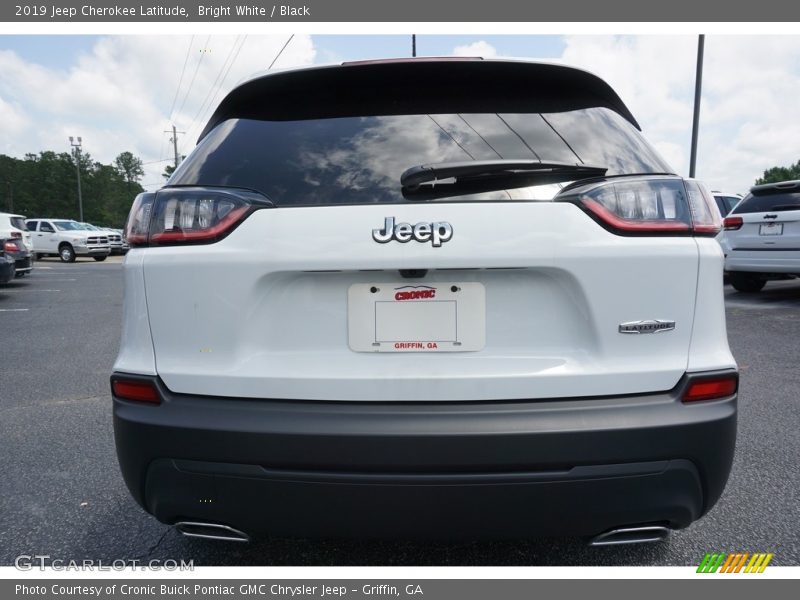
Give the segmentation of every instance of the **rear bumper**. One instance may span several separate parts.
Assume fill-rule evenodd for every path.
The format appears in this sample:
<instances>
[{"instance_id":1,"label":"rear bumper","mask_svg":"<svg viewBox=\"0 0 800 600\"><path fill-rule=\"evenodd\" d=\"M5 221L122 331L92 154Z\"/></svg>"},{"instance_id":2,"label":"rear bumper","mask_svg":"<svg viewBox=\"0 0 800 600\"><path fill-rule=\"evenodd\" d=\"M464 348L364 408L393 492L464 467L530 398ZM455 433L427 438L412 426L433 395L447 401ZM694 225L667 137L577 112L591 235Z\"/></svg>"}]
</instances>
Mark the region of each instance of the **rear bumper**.
<instances>
[{"instance_id":1,"label":"rear bumper","mask_svg":"<svg viewBox=\"0 0 800 600\"><path fill-rule=\"evenodd\" d=\"M31 271L33 266L32 263L32 259L30 255L20 258L15 258L15 267L16 273L26 273Z\"/></svg>"},{"instance_id":2,"label":"rear bumper","mask_svg":"<svg viewBox=\"0 0 800 600\"><path fill-rule=\"evenodd\" d=\"M733 250L727 254L725 261L725 270L729 272L740 271L762 273L777 273L800 274L800 251L771 250L757 251L741 251Z\"/></svg>"},{"instance_id":3,"label":"rear bumper","mask_svg":"<svg viewBox=\"0 0 800 600\"><path fill-rule=\"evenodd\" d=\"M711 508L723 491L732 463L736 430L736 397L684 406L678 399L687 381L685 377L674 390L661 394L579 400L409 404L281 401L194 397L173 394L157 381L164 401L157 407L114 399L114 422L117 450L124 479L138 503L164 523L186 520L220 522L250 533L261 531L279 535L486 538L550 534L591 535L619 526L657 522L675 528L687 526Z\"/></svg>"}]
</instances>

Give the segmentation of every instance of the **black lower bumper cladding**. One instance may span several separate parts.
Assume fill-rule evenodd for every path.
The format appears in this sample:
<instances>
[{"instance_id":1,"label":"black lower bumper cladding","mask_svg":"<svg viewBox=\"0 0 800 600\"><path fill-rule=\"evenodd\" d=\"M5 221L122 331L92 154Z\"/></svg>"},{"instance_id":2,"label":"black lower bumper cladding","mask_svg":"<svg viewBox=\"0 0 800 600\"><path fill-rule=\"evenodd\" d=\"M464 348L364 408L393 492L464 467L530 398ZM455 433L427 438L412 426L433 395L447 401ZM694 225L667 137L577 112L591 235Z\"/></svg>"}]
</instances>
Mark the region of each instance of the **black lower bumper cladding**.
<instances>
[{"instance_id":1,"label":"black lower bumper cladding","mask_svg":"<svg viewBox=\"0 0 800 600\"><path fill-rule=\"evenodd\" d=\"M138 503L165 524L186 520L223 524L250 533L265 532L276 535L470 539L528 537L538 535L594 535L615 527L646 524L683 528L712 508L724 489L732 463L736 431L736 396L686 405L679 400L694 376L686 375L672 391L657 394L599 398L480 402L333 402L205 397L174 394L157 377L123 376L156 382L163 402L156 406L114 399L114 422L117 450L124 479Z\"/></svg>"}]
</instances>

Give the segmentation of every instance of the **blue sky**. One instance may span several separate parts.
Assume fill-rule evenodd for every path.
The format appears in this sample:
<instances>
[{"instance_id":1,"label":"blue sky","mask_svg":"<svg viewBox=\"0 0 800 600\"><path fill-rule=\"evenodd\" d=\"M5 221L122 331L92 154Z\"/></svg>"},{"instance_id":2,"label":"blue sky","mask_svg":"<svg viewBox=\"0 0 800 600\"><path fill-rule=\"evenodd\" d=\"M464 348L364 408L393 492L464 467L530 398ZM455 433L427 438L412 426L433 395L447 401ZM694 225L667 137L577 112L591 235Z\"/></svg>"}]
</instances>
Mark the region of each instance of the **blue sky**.
<instances>
[{"instance_id":1,"label":"blue sky","mask_svg":"<svg viewBox=\"0 0 800 600\"><path fill-rule=\"evenodd\" d=\"M171 154L168 135L162 132L174 123L178 128L181 154L189 152L206 118L229 89L239 81L268 66L289 35L262 36L154 36L16 35L0 36L0 153L16 156L47 149L68 151L68 135L83 135L85 150L98 160L109 162L121 151L130 150L147 162L145 183L154 188L163 181L159 175ZM796 107L800 92L800 36L711 36L707 38L698 174L715 188L743 193L763 170L777 164L789 164L800 158L800 118ZM644 133L679 173L687 174L690 136L696 36L419 35L416 40L419 56L473 55L522 57L560 61L589 70L609 81L643 126ZM332 62L411 55L411 40L409 35L296 35L278 60L275 68Z\"/></svg>"}]
</instances>

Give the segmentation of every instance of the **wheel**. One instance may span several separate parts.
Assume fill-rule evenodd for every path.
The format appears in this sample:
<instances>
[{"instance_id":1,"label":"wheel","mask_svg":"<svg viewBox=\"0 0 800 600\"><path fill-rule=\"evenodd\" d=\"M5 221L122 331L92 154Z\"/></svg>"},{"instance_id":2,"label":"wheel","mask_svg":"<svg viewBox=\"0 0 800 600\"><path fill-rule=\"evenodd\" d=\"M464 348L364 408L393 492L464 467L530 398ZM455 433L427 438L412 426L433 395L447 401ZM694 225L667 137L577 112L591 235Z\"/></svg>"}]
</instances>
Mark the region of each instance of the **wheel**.
<instances>
[{"instance_id":1,"label":"wheel","mask_svg":"<svg viewBox=\"0 0 800 600\"><path fill-rule=\"evenodd\" d=\"M95 261L100 262L105 261L107 257L105 256L95 256L93 257Z\"/></svg>"},{"instance_id":2,"label":"wheel","mask_svg":"<svg viewBox=\"0 0 800 600\"><path fill-rule=\"evenodd\" d=\"M71 263L75 261L75 254L74 250L70 244L64 243L59 248L59 256L62 262Z\"/></svg>"},{"instance_id":3,"label":"wheel","mask_svg":"<svg viewBox=\"0 0 800 600\"><path fill-rule=\"evenodd\" d=\"M745 293L753 293L758 292L766 285L766 280L762 278L757 274L753 273L739 272L728 273L731 284L737 291Z\"/></svg>"},{"instance_id":4,"label":"wheel","mask_svg":"<svg viewBox=\"0 0 800 600\"><path fill-rule=\"evenodd\" d=\"M22 271L24 272L16 272L15 275L16 278L21 278L25 276L26 274L26 272Z\"/></svg>"},{"instance_id":5,"label":"wheel","mask_svg":"<svg viewBox=\"0 0 800 600\"><path fill-rule=\"evenodd\" d=\"M44 256L44 254L40 253L34 253L33 257L35 261L41 261Z\"/></svg>"}]
</instances>

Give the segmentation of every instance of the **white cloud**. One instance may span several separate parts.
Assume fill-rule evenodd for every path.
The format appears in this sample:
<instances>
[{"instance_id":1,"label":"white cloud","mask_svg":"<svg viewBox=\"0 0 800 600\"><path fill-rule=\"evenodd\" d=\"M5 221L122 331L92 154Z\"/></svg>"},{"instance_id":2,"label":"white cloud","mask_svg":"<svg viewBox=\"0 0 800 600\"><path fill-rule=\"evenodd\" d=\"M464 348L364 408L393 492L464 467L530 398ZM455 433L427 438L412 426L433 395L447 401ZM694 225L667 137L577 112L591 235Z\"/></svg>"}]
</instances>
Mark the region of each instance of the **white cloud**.
<instances>
[{"instance_id":1,"label":"white cloud","mask_svg":"<svg viewBox=\"0 0 800 600\"><path fill-rule=\"evenodd\" d=\"M4 140L0 152L20 157L26 153L44 150L69 151L68 136L82 136L84 148L96 160L109 164L122 151L129 150L147 162L172 156L171 147L163 130L169 129L171 116L179 131L180 152L185 155L192 147L205 121L219 102L236 83L256 72L264 71L287 40L287 36L131 36L102 37L88 53L76 57L70 69L58 70L26 61L11 51L0 51L0 122L4 122ZM273 68L313 64L315 52L310 36L294 36ZM167 161L147 165L143 183L163 183L161 173ZM170 109L185 61L186 67L173 114Z\"/></svg>"},{"instance_id":2,"label":"white cloud","mask_svg":"<svg viewBox=\"0 0 800 600\"><path fill-rule=\"evenodd\" d=\"M707 36L706 41L698 152L697 175L715 189L745 193L766 168L777 165L787 165L800 159L800 120L797 108L800 100L800 36ZM568 36L563 57L564 63L588 69L605 79L620 95L640 122L645 135L681 174L688 175L697 43L696 36L593 37L587 36Z\"/></svg>"},{"instance_id":3,"label":"white cloud","mask_svg":"<svg viewBox=\"0 0 800 600\"><path fill-rule=\"evenodd\" d=\"M489 43L481 40L470 44L455 47L452 55L459 56L491 58L497 56L497 50Z\"/></svg>"}]
</instances>

